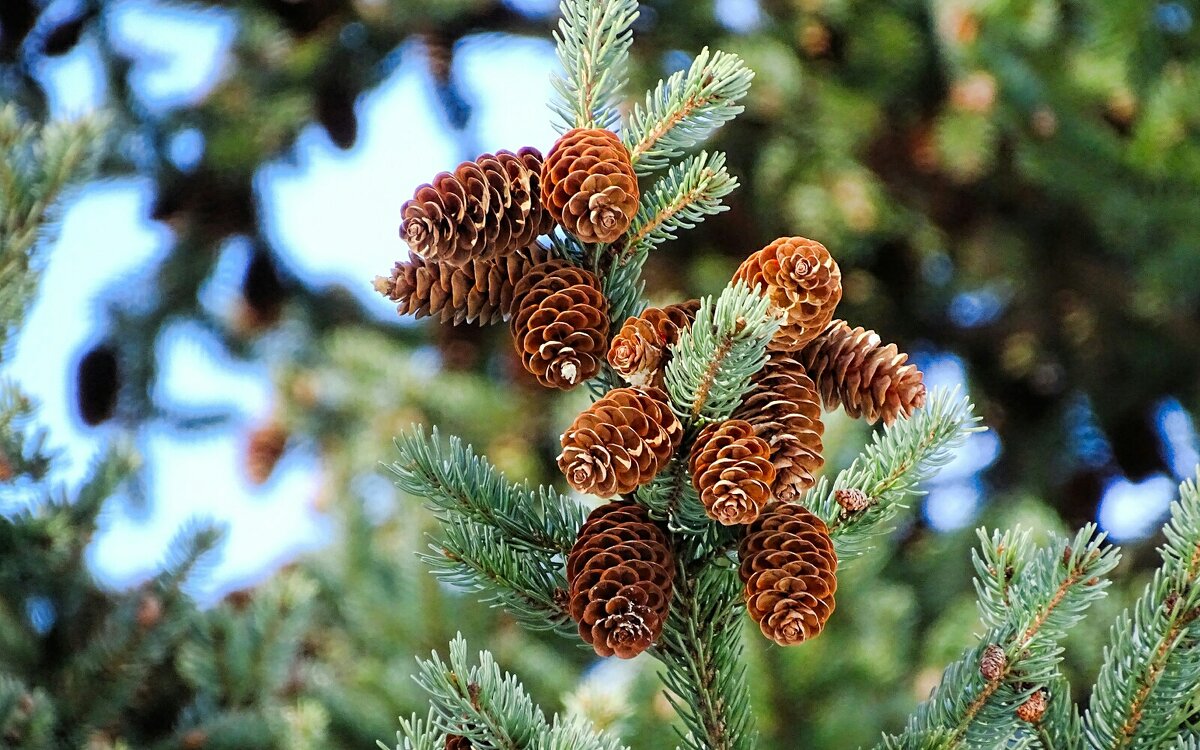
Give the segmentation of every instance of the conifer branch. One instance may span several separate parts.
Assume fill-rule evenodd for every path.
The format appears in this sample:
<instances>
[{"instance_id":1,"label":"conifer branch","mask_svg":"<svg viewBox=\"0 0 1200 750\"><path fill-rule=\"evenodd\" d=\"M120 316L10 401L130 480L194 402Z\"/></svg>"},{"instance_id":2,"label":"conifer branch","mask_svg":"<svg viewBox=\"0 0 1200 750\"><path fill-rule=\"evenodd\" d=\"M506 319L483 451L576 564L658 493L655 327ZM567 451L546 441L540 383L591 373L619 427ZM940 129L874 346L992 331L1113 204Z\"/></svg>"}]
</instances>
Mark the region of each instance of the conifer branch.
<instances>
[{"instance_id":1,"label":"conifer branch","mask_svg":"<svg viewBox=\"0 0 1200 750\"><path fill-rule=\"evenodd\" d=\"M666 369L665 384L674 409L687 424L695 424L701 420L713 421L727 418L740 403L754 373L758 371L766 360L766 346L779 326L779 321L768 315L768 301L741 282L725 288L715 301L710 297L702 299L694 323L671 348L672 358Z\"/></svg>"},{"instance_id":2,"label":"conifer branch","mask_svg":"<svg viewBox=\"0 0 1200 750\"><path fill-rule=\"evenodd\" d=\"M695 571L685 558L679 561L672 604L666 628L654 652L667 668L661 677L669 691L668 696L687 729L682 738L686 747L692 750L749 750L755 747L757 736L749 701L741 627L742 597L740 581L728 561L710 563Z\"/></svg>"},{"instance_id":3,"label":"conifer branch","mask_svg":"<svg viewBox=\"0 0 1200 750\"><path fill-rule=\"evenodd\" d=\"M445 744L445 734L435 727L435 711L431 708L429 713L425 719L418 718L415 714L408 718L400 717L400 729L397 733L397 741L394 750L444 750ZM376 741L380 750L393 750L381 741Z\"/></svg>"},{"instance_id":4,"label":"conifer branch","mask_svg":"<svg viewBox=\"0 0 1200 750\"><path fill-rule=\"evenodd\" d=\"M1085 719L1085 731L1090 745L1095 748L1159 747L1169 742L1181 730L1181 724L1200 701L1200 495L1194 481L1185 481L1180 487L1180 498L1171 505L1171 519L1164 528L1167 541L1159 550L1164 563L1137 602L1120 616L1111 631L1111 637Z\"/></svg>"},{"instance_id":5,"label":"conifer branch","mask_svg":"<svg viewBox=\"0 0 1200 750\"><path fill-rule=\"evenodd\" d=\"M737 102L747 94L754 74L737 55L719 51L712 53L706 47L696 56L688 70L674 73L647 93L645 102L636 105L625 129L625 140L637 173L646 174L668 165L671 160L708 138L719 127L732 119L744 109Z\"/></svg>"},{"instance_id":6,"label":"conifer branch","mask_svg":"<svg viewBox=\"0 0 1200 750\"><path fill-rule=\"evenodd\" d=\"M629 254L635 253L676 238L679 230L693 228L707 217L728 210L721 200L738 187L737 180L726 170L724 153L701 152L674 166L642 197L639 209L630 227L627 244Z\"/></svg>"},{"instance_id":7,"label":"conifer branch","mask_svg":"<svg viewBox=\"0 0 1200 750\"><path fill-rule=\"evenodd\" d=\"M637 0L562 0L560 7L562 18L554 35L562 73L556 73L552 81L555 92L549 107L557 117L556 127L561 134L573 128L610 128L619 121L618 103L621 90L624 86L628 53L632 40L631 26L638 15Z\"/></svg>"},{"instance_id":8,"label":"conifer branch","mask_svg":"<svg viewBox=\"0 0 1200 750\"><path fill-rule=\"evenodd\" d=\"M872 539L891 530L891 523L911 498L922 494L916 487L952 459L954 452L972 433L982 431L969 399L958 395L958 390L935 389L929 396L926 405L907 419L901 420L874 434L871 442L854 462L831 482L823 477L809 493L806 505L828 524L840 560L844 561L863 554L871 545ZM845 515L836 499L836 492L841 489L857 489L866 494L871 503L865 510Z\"/></svg>"},{"instance_id":9,"label":"conifer branch","mask_svg":"<svg viewBox=\"0 0 1200 750\"><path fill-rule=\"evenodd\" d=\"M547 721L541 709L537 707L514 675L502 672L488 651L479 652L476 665L469 661L466 642L460 635L450 642L448 663L434 652L428 660L418 660L417 682L430 696L433 707L426 724L420 725L415 721L402 725L402 737L410 742L413 750L426 750L419 742L425 742L433 726L443 734L455 734L468 738L474 746L515 750L624 750L618 739L592 729L580 719L562 719L556 716L552 721ZM397 744L397 750L406 750L405 744Z\"/></svg>"},{"instance_id":10,"label":"conifer branch","mask_svg":"<svg viewBox=\"0 0 1200 750\"><path fill-rule=\"evenodd\" d=\"M1057 667L1061 651L1059 644L1068 629L1082 619L1087 608L1103 595L1108 583L1103 577L1113 569L1120 558L1115 548L1104 544L1094 525L1088 525L1068 542L1059 542L1030 554L1026 533L1013 532L987 537L981 530L982 552L974 557L979 588L995 590L986 580L999 577L1012 579L1005 599L983 596L979 602L984 623L990 624L980 643L947 668L938 687L910 720L903 736L919 737L933 731L941 731L939 748L1010 746L1006 743L1035 741L1028 724L1016 716L1015 709L1036 691L1061 682ZM1027 563L1019 572L996 568L993 563L1007 559L1003 550L1013 544ZM1004 655L998 659L988 652L996 648ZM1052 730L1057 733L1070 732L1069 725ZM909 747L904 738L893 738L900 746ZM992 662L989 668L983 668L985 656ZM1069 714L1059 713L1068 722Z\"/></svg>"}]
</instances>

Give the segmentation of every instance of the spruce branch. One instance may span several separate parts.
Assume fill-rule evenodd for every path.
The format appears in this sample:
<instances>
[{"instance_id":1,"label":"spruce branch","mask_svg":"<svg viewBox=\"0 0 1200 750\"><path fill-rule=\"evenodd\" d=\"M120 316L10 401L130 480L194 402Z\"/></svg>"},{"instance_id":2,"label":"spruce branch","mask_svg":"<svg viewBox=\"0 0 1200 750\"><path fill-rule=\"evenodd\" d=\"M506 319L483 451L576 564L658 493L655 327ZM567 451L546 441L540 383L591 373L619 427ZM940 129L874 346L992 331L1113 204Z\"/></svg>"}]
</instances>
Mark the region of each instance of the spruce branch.
<instances>
[{"instance_id":1,"label":"spruce branch","mask_svg":"<svg viewBox=\"0 0 1200 750\"><path fill-rule=\"evenodd\" d=\"M512 750L622 750L623 746L613 737L593 730L578 719L547 721L541 709L536 706L516 677L501 670L489 652L479 652L476 664L469 661L466 641L459 635L450 643L448 663L435 652L429 659L418 660L417 682L430 696L433 708L427 724L445 734L456 734L468 738L475 746ZM408 736L428 736L428 729L423 729L423 735L410 730Z\"/></svg>"},{"instance_id":2,"label":"spruce branch","mask_svg":"<svg viewBox=\"0 0 1200 750\"><path fill-rule=\"evenodd\" d=\"M742 282L725 288L715 302L710 296L702 299L694 323L671 348L672 357L665 374L666 389L671 398L672 406L686 424L695 426L700 421L715 421L727 418L740 403L754 373L760 370L766 359L766 346L779 326L779 321L768 314L768 299L757 294Z\"/></svg>"},{"instance_id":3,"label":"spruce branch","mask_svg":"<svg viewBox=\"0 0 1200 750\"><path fill-rule=\"evenodd\" d=\"M631 26L638 15L637 0L562 0L560 7L562 17L554 36L562 72L554 75L552 82L555 93L549 106L557 118L555 125L561 134L573 128L612 127L619 121L618 102L625 80L628 52L632 42Z\"/></svg>"},{"instance_id":4,"label":"spruce branch","mask_svg":"<svg viewBox=\"0 0 1200 750\"><path fill-rule=\"evenodd\" d=\"M923 494L916 487L952 459L954 452L972 433L982 431L968 398L959 395L956 389L936 389L929 395L926 405L907 419L901 420L874 434L871 442L854 462L831 482L823 477L809 493L806 505L828 524L840 560L844 561L859 556L871 547L872 539L891 530L891 523L906 506L908 499ZM859 489L871 500L866 510L848 514L843 512L836 499L836 492L842 489Z\"/></svg>"},{"instance_id":5,"label":"spruce branch","mask_svg":"<svg viewBox=\"0 0 1200 750\"><path fill-rule=\"evenodd\" d=\"M727 559L719 559L702 566L694 566L681 554L671 609L662 638L654 648L654 654L667 667L662 677L670 699L687 730L682 736L684 745L692 750L748 750L755 747L757 736L747 687L740 615L743 607L741 586L735 570Z\"/></svg>"},{"instance_id":6,"label":"spruce branch","mask_svg":"<svg viewBox=\"0 0 1200 750\"><path fill-rule=\"evenodd\" d=\"M1180 498L1171 505L1171 517L1164 529L1167 542L1159 549L1163 564L1131 610L1124 611L1112 628L1110 640L1084 722L1090 747L1111 749L1166 746L1179 731L1200 702L1200 495L1194 481L1185 481L1180 487Z\"/></svg>"},{"instance_id":7,"label":"spruce branch","mask_svg":"<svg viewBox=\"0 0 1200 750\"><path fill-rule=\"evenodd\" d=\"M710 53L707 46L696 56L688 70L674 73L647 93L645 102L635 105L625 132L625 142L636 170L640 174L649 173L668 165L672 159L705 140L718 128L744 110L738 103L748 92L754 74L738 56L720 51Z\"/></svg>"},{"instance_id":8,"label":"spruce branch","mask_svg":"<svg viewBox=\"0 0 1200 750\"><path fill-rule=\"evenodd\" d=\"M707 217L728 210L721 200L738 187L738 181L726 170L724 153L701 152L674 166L642 196L639 208L628 233L627 252L635 254L640 251L676 238L680 229L692 229Z\"/></svg>"},{"instance_id":9,"label":"spruce branch","mask_svg":"<svg viewBox=\"0 0 1200 750\"><path fill-rule=\"evenodd\" d=\"M444 520L459 518L481 526L495 528L511 546L546 553L566 555L574 543L576 532L586 519L587 511L583 506L548 487L530 488L527 483L511 484L485 457L479 456L457 437L450 437L448 448L443 446L436 427L429 436L420 427L396 438L395 443L401 457L389 466L398 487L412 495L425 499L438 517Z\"/></svg>"},{"instance_id":10,"label":"spruce branch","mask_svg":"<svg viewBox=\"0 0 1200 750\"><path fill-rule=\"evenodd\" d=\"M907 747L905 736L919 737L933 731L941 731L939 747L1008 747L1010 742L1033 742L1036 738L1028 724L1016 716L1015 709L1037 690L1062 684L1058 670L1062 641L1068 629L1081 620L1087 608L1104 594L1108 581L1103 578L1119 561L1117 549L1104 544L1094 525L1087 525L1070 541L1060 541L1035 551L1007 590L1007 605L990 597L979 600L984 623L991 623L980 642L947 668L939 685L911 718L902 737L891 746ZM974 558L978 580L1008 575L990 568L990 561L1005 559L1000 545L1014 542L1026 549L1019 532L989 536L979 533L985 550ZM996 662L990 651L996 648L1004 655ZM1068 733L1071 726L1064 726L1047 732ZM1070 723L1069 712L1055 715ZM983 668L985 654L992 662L990 668ZM987 590L990 584L977 584Z\"/></svg>"},{"instance_id":11,"label":"spruce branch","mask_svg":"<svg viewBox=\"0 0 1200 750\"><path fill-rule=\"evenodd\" d=\"M400 717L400 729L397 733L397 741L394 750L444 750L445 744L445 733L438 730L435 724L435 711L431 708L428 715L424 720L414 714L408 718ZM381 741L376 741L380 750L392 750Z\"/></svg>"}]
</instances>

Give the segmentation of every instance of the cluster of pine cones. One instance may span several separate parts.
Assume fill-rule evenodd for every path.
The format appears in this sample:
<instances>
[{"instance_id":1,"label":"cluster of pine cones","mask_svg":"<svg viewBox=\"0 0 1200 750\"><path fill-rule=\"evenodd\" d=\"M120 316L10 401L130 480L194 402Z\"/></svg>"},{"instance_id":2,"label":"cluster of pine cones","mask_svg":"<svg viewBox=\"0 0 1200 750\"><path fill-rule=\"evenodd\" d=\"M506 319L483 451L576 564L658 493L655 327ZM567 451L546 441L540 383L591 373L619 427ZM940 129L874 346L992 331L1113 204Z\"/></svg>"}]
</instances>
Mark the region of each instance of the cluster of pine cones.
<instances>
[{"instance_id":1,"label":"cluster of pine cones","mask_svg":"<svg viewBox=\"0 0 1200 750\"><path fill-rule=\"evenodd\" d=\"M594 273L553 256L535 240L557 226L586 243L614 243L627 232L638 207L639 190L627 150L613 132L578 128L562 136L544 161L534 148L483 156L421 186L404 206L401 232L415 255L375 281L378 291L397 303L398 312L457 324L508 321L525 367L545 386L568 390L598 374L605 361L629 386L612 389L580 414L562 436L558 464L572 489L610 499L589 516L567 558L568 608L582 637L602 656L634 657L654 644L666 623L676 571L672 536L632 495L672 463L686 467L704 510L715 523L738 529L740 569L748 612L768 638L787 646L818 635L834 608L837 560L827 526L799 502L823 465L821 410L842 407L849 415L889 424L924 404L923 374L893 344L883 344L875 333L833 318L842 294L840 268L822 244L802 237L780 238L747 258L733 276L764 295L781 326L768 347L769 357L729 420L686 426L671 407L663 379L673 346L694 323L700 304L697 300L643 311L610 335L609 305ZM860 512L872 502L859 491L843 491L838 498L847 512Z\"/></svg>"}]
</instances>

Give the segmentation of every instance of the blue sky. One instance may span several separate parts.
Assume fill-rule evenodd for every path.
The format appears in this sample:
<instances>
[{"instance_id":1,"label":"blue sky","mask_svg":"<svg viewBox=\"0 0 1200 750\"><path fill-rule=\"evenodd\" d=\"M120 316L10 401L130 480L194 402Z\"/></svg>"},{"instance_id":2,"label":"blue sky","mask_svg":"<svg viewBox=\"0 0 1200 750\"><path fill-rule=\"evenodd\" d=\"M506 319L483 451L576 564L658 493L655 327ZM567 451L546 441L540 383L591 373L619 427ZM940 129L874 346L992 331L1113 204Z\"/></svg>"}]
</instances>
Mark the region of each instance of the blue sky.
<instances>
[{"instance_id":1,"label":"blue sky","mask_svg":"<svg viewBox=\"0 0 1200 750\"><path fill-rule=\"evenodd\" d=\"M391 320L393 310L370 291L369 280L405 252L395 233L400 206L418 184L480 152L531 144L547 150L554 138L547 115L553 52L550 42L483 36L465 42L456 61L475 110L466 138L451 139L434 106L419 48L408 48L392 77L358 102L361 138L349 153L337 150L318 127L309 127L300 137L294 161L267 165L257 177L271 238L294 270L314 280L341 282ZM117 586L140 578L152 571L178 526L197 514L232 522L221 562L200 595L249 581L300 551L318 547L330 530L311 505L318 481L314 457L291 452L266 488L252 488L241 475L242 433L270 413L271 393L265 369L225 359L203 332L186 325L173 328L161 343L164 365L160 397L179 405L232 404L243 420L224 428L181 435L153 426L139 438L149 471L150 511L144 514L113 508L90 552L99 577ZM92 300L104 289L137 272L146 272L170 244L169 230L146 219L153 190L148 180L133 178L88 185L69 199L59 243L50 254L41 294L6 372L42 401L42 419L69 460L68 480L76 482L111 431L83 429L72 416L70 374L76 356L98 335ZM150 108L163 110L201 98L220 77L235 25L228 13L162 6L141 0L113 4L113 27L119 47L135 57L134 84ZM937 528L959 528L974 521L982 490L976 473L997 455L998 441L987 435L978 437L942 475L925 506L926 515ZM86 39L71 54L48 62L38 73L50 85L55 114L70 117L102 105L105 96L93 40ZM1100 519L1119 536L1144 534L1174 494L1174 479L1160 476L1140 485L1115 486ZM203 300L218 307L236 293L244 248L228 247ZM1195 434L1179 409L1164 412L1184 464L1195 457ZM754 0L724 0L720 4L731 28L759 22ZM960 365L950 358L930 362L929 382L952 385L964 379ZM204 142L192 132L173 145L180 162L194 161Z\"/></svg>"}]
</instances>

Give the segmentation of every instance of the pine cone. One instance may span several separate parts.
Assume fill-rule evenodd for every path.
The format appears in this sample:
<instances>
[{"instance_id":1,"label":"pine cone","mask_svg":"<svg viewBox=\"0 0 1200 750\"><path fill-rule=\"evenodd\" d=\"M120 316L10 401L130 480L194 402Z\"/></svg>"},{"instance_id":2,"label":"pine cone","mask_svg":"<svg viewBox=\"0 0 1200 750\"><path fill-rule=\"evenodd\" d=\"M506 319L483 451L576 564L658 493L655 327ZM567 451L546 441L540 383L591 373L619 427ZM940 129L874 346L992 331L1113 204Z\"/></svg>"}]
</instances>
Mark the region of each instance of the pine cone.
<instances>
[{"instance_id":1,"label":"pine cone","mask_svg":"<svg viewBox=\"0 0 1200 750\"><path fill-rule=\"evenodd\" d=\"M612 243L625 233L638 209L639 189L628 151L617 136L608 129L573 129L563 135L551 150L542 166L541 179L541 203L553 218L569 232L583 242Z\"/></svg>"},{"instance_id":2,"label":"pine cone","mask_svg":"<svg viewBox=\"0 0 1200 750\"><path fill-rule=\"evenodd\" d=\"M462 264L473 258L489 258L529 246L537 236L548 233L552 227L549 215L542 209L540 179L542 160L540 152L533 148L523 148L516 154L506 151L482 155L474 161L461 163L453 174L446 172L438 174L431 183L418 187L413 198L402 206L401 234L415 253L427 259Z\"/></svg>"},{"instance_id":3,"label":"pine cone","mask_svg":"<svg viewBox=\"0 0 1200 750\"><path fill-rule=\"evenodd\" d=\"M743 582L748 613L759 625L764 635L781 645L793 645L819 635L835 607L837 558L827 528L822 520L798 504L772 503L748 528L739 545L740 575Z\"/></svg>"},{"instance_id":4,"label":"pine cone","mask_svg":"<svg viewBox=\"0 0 1200 750\"><path fill-rule=\"evenodd\" d=\"M771 460L777 471L771 491L776 499L785 502L794 502L815 483L817 473L824 463L822 437L824 429L818 391L797 361L777 353L772 356L764 367L753 377L751 388L732 417L750 422L758 436L766 440L771 449Z\"/></svg>"},{"instance_id":5,"label":"pine cone","mask_svg":"<svg viewBox=\"0 0 1200 750\"><path fill-rule=\"evenodd\" d=\"M769 345L774 351L796 351L822 331L831 321L842 294L840 267L821 243L801 237L784 237L776 240L761 250L749 256L736 271L733 280L746 282L752 288L760 284L771 305L783 318L783 324Z\"/></svg>"},{"instance_id":6,"label":"pine cone","mask_svg":"<svg viewBox=\"0 0 1200 750\"><path fill-rule=\"evenodd\" d=\"M550 261L533 268L515 289L511 327L517 349L522 355L524 365L544 386L567 390L592 377L599 371L609 331L608 304L595 275L585 269L570 266L561 261Z\"/></svg>"},{"instance_id":7,"label":"pine cone","mask_svg":"<svg viewBox=\"0 0 1200 750\"><path fill-rule=\"evenodd\" d=\"M473 746L469 739L461 735L447 734L445 738L444 750L472 750Z\"/></svg>"},{"instance_id":8,"label":"pine cone","mask_svg":"<svg viewBox=\"0 0 1200 750\"><path fill-rule=\"evenodd\" d=\"M284 452L289 435L286 429L277 423L269 423L252 431L248 438L245 459L245 471L251 482L256 485L264 484L269 478Z\"/></svg>"},{"instance_id":9,"label":"pine cone","mask_svg":"<svg viewBox=\"0 0 1200 750\"><path fill-rule=\"evenodd\" d=\"M901 415L908 417L925 403L926 391L921 371L911 364L906 364L908 357L893 344L883 345L878 335L873 331L850 327L845 321L838 320L833 322L824 332L805 347L798 357L819 388L824 406L829 410L842 406L849 415L856 418L863 417L873 423L880 419L886 424L892 424Z\"/></svg>"},{"instance_id":10,"label":"pine cone","mask_svg":"<svg viewBox=\"0 0 1200 750\"><path fill-rule=\"evenodd\" d=\"M533 267L547 262L550 252L536 244L504 255L487 259L472 259L460 266L441 261L412 256L407 262L396 262L389 279L379 275L375 280L375 289L396 303L399 315L413 315L416 319L435 315L439 322L457 325L463 323L491 324L511 318L514 293L517 284L527 276Z\"/></svg>"},{"instance_id":11,"label":"pine cone","mask_svg":"<svg viewBox=\"0 0 1200 750\"><path fill-rule=\"evenodd\" d=\"M776 476L776 470L770 461L771 449L766 440L755 435L753 426L745 420L733 419L705 426L693 444L689 461L689 467L693 482L709 517L724 525L745 524L753 522L771 499L771 488Z\"/></svg>"},{"instance_id":12,"label":"pine cone","mask_svg":"<svg viewBox=\"0 0 1200 750\"><path fill-rule=\"evenodd\" d=\"M1048 692L1043 689L1039 689L1027 698L1016 710L1017 717L1026 722L1034 724L1041 722L1047 708L1049 700Z\"/></svg>"},{"instance_id":13,"label":"pine cone","mask_svg":"<svg viewBox=\"0 0 1200 750\"><path fill-rule=\"evenodd\" d=\"M604 497L627 493L648 482L669 462L683 435L682 425L669 407L666 394L658 389L619 388L612 390L579 415L561 438L562 452L558 457L558 464L570 485L579 492L595 494Z\"/></svg>"},{"instance_id":14,"label":"pine cone","mask_svg":"<svg viewBox=\"0 0 1200 750\"><path fill-rule=\"evenodd\" d=\"M668 347L677 342L682 331L690 327L699 308L699 300L692 300L661 308L649 307L640 316L627 318L622 327L612 341L608 353L608 362L626 381L635 386L645 386L662 387L665 370L669 357Z\"/></svg>"},{"instance_id":15,"label":"pine cone","mask_svg":"<svg viewBox=\"0 0 1200 750\"><path fill-rule=\"evenodd\" d=\"M631 658L646 650L660 635L669 610L675 566L667 536L661 527L652 521L644 508L631 501L615 501L593 510L581 529L567 559L567 575L570 587L569 609L584 641L592 645L598 655Z\"/></svg>"},{"instance_id":16,"label":"pine cone","mask_svg":"<svg viewBox=\"0 0 1200 750\"><path fill-rule=\"evenodd\" d=\"M982 676L991 683L1002 677L1007 666L1007 657L1003 649L998 644L988 644L980 658L980 671Z\"/></svg>"}]
</instances>

